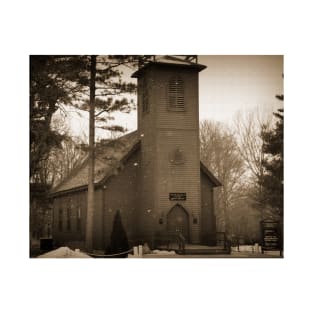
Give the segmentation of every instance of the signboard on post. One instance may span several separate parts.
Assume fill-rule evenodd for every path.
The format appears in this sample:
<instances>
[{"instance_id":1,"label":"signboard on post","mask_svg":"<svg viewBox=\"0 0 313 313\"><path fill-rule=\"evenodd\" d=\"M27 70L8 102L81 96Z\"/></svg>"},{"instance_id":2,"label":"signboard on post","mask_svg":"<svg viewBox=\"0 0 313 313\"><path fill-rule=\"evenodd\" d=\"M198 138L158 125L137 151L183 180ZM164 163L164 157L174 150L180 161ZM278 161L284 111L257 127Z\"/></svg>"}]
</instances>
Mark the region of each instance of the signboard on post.
<instances>
[{"instance_id":1,"label":"signboard on post","mask_svg":"<svg viewBox=\"0 0 313 313\"><path fill-rule=\"evenodd\" d=\"M261 223L262 241L262 253L267 250L270 251L275 251L279 250L281 255L282 246L281 248L281 240L280 225L279 221L271 220L267 219L269 220L264 220L259 223Z\"/></svg>"}]
</instances>

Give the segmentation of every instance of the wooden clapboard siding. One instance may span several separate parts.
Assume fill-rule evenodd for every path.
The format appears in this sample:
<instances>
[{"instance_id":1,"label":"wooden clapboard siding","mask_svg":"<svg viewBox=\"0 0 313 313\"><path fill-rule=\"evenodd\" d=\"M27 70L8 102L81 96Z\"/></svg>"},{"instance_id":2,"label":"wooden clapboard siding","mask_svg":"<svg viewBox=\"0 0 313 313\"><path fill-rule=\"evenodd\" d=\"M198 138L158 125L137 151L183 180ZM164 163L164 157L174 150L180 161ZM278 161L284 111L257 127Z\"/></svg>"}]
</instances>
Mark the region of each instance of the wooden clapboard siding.
<instances>
[{"instance_id":1,"label":"wooden clapboard siding","mask_svg":"<svg viewBox=\"0 0 313 313\"><path fill-rule=\"evenodd\" d=\"M85 235L86 211L87 200L86 195L86 191L75 192L66 194L53 199L53 236L55 244L59 246L60 245L72 243L74 246L77 245L77 247L84 245ZM69 231L67 228L67 220L66 216L67 212L67 208L70 208L71 214L70 220L71 228ZM80 210L81 218L81 225L79 230L77 224L77 219L78 209ZM59 213L62 209L62 219L63 223L62 230L59 230L59 224L60 218Z\"/></svg>"},{"instance_id":2,"label":"wooden clapboard siding","mask_svg":"<svg viewBox=\"0 0 313 313\"><path fill-rule=\"evenodd\" d=\"M138 98L139 107L138 114L138 125L139 133L144 135L141 139L142 167L141 184L142 188L141 199L141 224L144 236L152 237L154 232L163 231L166 226L166 221L162 224L158 224L159 216L166 215L176 203L169 200L169 192L186 192L187 200L179 203L185 208L189 215L191 242L200 242L200 225L192 223L195 216L200 222L201 197L200 192L200 172L199 167L200 163L199 146L198 85L198 73L184 68L170 69L164 68L148 68L143 77L139 77L139 86L143 88L142 81L145 80L145 86L148 90L149 102L149 108L147 112L142 112L142 105L143 97L139 91ZM169 83L174 76L183 82L184 98L184 110L171 110L169 104ZM171 164L170 155L177 147L181 148L185 160L184 164Z\"/></svg>"},{"instance_id":3,"label":"wooden clapboard siding","mask_svg":"<svg viewBox=\"0 0 313 313\"><path fill-rule=\"evenodd\" d=\"M103 217L104 219L103 213L103 209L104 205L103 200L103 189L100 189L100 188L95 190L94 201L94 208L93 229L93 248L97 250L102 250L104 249L104 245L103 228L104 227L103 222Z\"/></svg>"},{"instance_id":4,"label":"wooden clapboard siding","mask_svg":"<svg viewBox=\"0 0 313 313\"><path fill-rule=\"evenodd\" d=\"M156 107L153 101L154 76L152 71L148 71L143 77L139 78L138 109L138 127L139 137L141 141L141 175L139 180L140 190L140 201L138 218L137 222L140 230L140 236L149 239L153 236L154 226L153 216L155 208L155 204L154 201L155 197L154 193L155 189L155 171L157 155L156 154ZM143 104L143 93L142 88L147 88L148 100L149 103L147 112L143 112L142 108ZM143 79L147 83L143 87Z\"/></svg>"},{"instance_id":5,"label":"wooden clapboard siding","mask_svg":"<svg viewBox=\"0 0 313 313\"><path fill-rule=\"evenodd\" d=\"M199 155L196 151L198 146L193 132L189 130L169 131L162 130L158 132L160 145L158 146L157 153L158 157L157 162L157 185L156 187L158 192L157 203L157 207L166 214L176 202L174 201L169 201L169 192L185 192L187 196L186 201L178 201L187 211L189 213L190 221L190 237L191 241L198 241L199 239L197 233L199 230L199 225L192 223L192 217L195 216L199 221L200 209L200 186ZM174 164L171 161L171 152L177 146L181 147L184 157L184 163L180 164Z\"/></svg>"},{"instance_id":6,"label":"wooden clapboard siding","mask_svg":"<svg viewBox=\"0 0 313 313\"><path fill-rule=\"evenodd\" d=\"M213 187L212 183L207 176L201 170L201 225L200 223L201 229L201 241L206 244L210 238L214 242L214 235L216 231L215 223L216 224L214 208L213 199Z\"/></svg>"},{"instance_id":7,"label":"wooden clapboard siding","mask_svg":"<svg viewBox=\"0 0 313 313\"><path fill-rule=\"evenodd\" d=\"M189 228L188 236L191 243L200 243L208 232L214 229L213 188L220 184L202 164L200 169L199 121L198 94L198 72L205 67L201 66L178 65L174 66L154 64L141 69L136 75L138 79L138 131L128 134L113 142L104 144L96 159L96 171L98 179L96 181L93 238L93 248L102 250L109 244L115 212L120 209L122 221L130 241L139 240L153 244L155 234L165 232L167 228L167 215L174 206L180 204L186 212ZM58 244L74 242L84 245L87 203L87 162L54 191L54 237ZM65 231L66 227L65 211L68 205L79 206L81 211L81 230L77 230L75 225L77 219L73 210L72 232ZM174 201L169 200L169 193L186 193L186 199ZM63 230L58 232L59 208L63 208ZM175 103L170 107L170 95ZM147 105L143 111L144 97ZM118 161L114 165L110 159Z\"/></svg>"},{"instance_id":8,"label":"wooden clapboard siding","mask_svg":"<svg viewBox=\"0 0 313 313\"><path fill-rule=\"evenodd\" d=\"M199 128L198 93L198 74L193 72L185 71L179 72L179 76L184 80L184 99L185 109L182 111L174 111L169 108L168 85L170 80L176 73L172 71L167 71L154 74L157 76L159 73L159 79L154 79L156 82L154 89L154 93L157 111L157 128L169 128L194 130L198 132ZM158 80L162 81L158 84Z\"/></svg>"},{"instance_id":9,"label":"wooden clapboard siding","mask_svg":"<svg viewBox=\"0 0 313 313\"><path fill-rule=\"evenodd\" d=\"M104 204L102 208L103 214L102 223L103 221L103 229L102 233L104 238L104 246L108 246L112 230L113 221L116 211L120 210L123 225L130 240L137 238L137 229L138 229L136 217L138 216L138 174L140 170L140 156L139 151L135 151L126 162L121 170L115 175L109 178L107 182L105 183L103 191L103 202Z\"/></svg>"}]
</instances>

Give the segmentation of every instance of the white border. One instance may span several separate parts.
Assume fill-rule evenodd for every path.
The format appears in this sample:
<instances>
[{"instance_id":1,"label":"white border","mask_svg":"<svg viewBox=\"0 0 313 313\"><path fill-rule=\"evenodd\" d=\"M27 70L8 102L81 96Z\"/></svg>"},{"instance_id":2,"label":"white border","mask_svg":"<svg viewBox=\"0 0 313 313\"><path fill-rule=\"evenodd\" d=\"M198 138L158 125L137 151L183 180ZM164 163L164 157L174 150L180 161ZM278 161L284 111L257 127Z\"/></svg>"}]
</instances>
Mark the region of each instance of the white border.
<instances>
[{"instance_id":1,"label":"white border","mask_svg":"<svg viewBox=\"0 0 313 313\"><path fill-rule=\"evenodd\" d=\"M161 1L149 3L145 1L119 1L114 4L101 1L56 1L51 2L33 1L11 1L1 5L1 27L2 31L1 60L2 111L1 130L2 138L1 161L4 174L2 178L1 259L1 282L2 290L1 311L61 312L65 311L84 312L92 310L115 311L157 312L161 310L192 312L207 311L256 312L293 310L308 312L312 306L310 288L304 283L312 278L311 260L312 254L310 229L312 221L311 181L312 169L311 113L312 49L310 45L312 22L308 0L291 4L287 1ZM285 54L285 112L286 117L285 166L286 170L285 185L286 202L285 207L285 258L281 260L231 260L227 259L175 260L117 260L111 261L87 260L28 260L28 54L99 53L168 54L182 53L215 54Z\"/></svg>"}]
</instances>

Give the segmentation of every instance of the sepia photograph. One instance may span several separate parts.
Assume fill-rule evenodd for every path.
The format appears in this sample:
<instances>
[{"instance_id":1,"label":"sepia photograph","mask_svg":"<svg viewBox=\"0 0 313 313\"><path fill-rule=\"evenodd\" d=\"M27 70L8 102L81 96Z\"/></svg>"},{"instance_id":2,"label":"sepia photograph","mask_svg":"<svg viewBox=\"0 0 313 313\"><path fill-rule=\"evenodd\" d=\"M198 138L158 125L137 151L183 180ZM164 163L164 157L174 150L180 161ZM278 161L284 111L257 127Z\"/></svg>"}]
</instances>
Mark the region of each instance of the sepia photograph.
<instances>
[{"instance_id":1,"label":"sepia photograph","mask_svg":"<svg viewBox=\"0 0 313 313\"><path fill-rule=\"evenodd\" d=\"M29 211L29 258L277 258L284 258L284 55L102 55L29 55L30 95L29 124L30 128Z\"/></svg>"},{"instance_id":2,"label":"sepia photograph","mask_svg":"<svg viewBox=\"0 0 313 313\"><path fill-rule=\"evenodd\" d=\"M309 282L313 280L311 239L312 149L312 107L309 93L312 88L313 54L311 43L312 10L309 2L228 0L190 1L57 1L50 2L17 0L0 3L2 38L1 53L2 111L1 118L2 160L1 277L1 312L85 313L93 311L151 313L229 312L234 313L309 312L313 309Z\"/></svg>"}]
</instances>

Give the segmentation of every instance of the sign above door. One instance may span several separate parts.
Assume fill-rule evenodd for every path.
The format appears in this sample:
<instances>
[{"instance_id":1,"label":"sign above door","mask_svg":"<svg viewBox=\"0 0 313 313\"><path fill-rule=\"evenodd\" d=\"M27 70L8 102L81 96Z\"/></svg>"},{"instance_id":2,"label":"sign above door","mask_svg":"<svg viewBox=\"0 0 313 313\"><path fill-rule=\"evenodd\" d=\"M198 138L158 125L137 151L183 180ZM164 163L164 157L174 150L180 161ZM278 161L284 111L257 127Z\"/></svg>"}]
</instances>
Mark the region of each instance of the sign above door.
<instances>
[{"instance_id":1,"label":"sign above door","mask_svg":"<svg viewBox=\"0 0 313 313\"><path fill-rule=\"evenodd\" d=\"M169 200L172 201L185 201L186 199L186 193L169 193Z\"/></svg>"}]
</instances>

